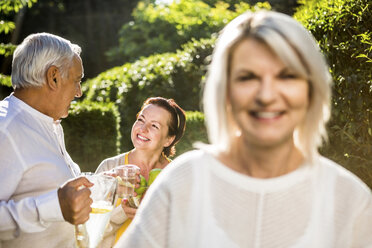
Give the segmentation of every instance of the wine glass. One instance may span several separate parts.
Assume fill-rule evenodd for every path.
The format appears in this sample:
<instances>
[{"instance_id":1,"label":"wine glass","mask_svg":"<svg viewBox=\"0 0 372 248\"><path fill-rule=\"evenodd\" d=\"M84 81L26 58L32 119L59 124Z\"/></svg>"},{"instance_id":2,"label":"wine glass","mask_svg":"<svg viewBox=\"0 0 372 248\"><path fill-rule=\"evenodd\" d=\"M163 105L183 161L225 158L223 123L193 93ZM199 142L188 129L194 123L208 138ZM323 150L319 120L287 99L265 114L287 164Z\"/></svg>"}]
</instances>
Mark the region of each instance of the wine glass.
<instances>
[{"instance_id":1,"label":"wine glass","mask_svg":"<svg viewBox=\"0 0 372 248\"><path fill-rule=\"evenodd\" d=\"M117 194L119 198L124 199L128 199L133 196L135 187L137 181L137 177L140 171L139 167L135 165L128 164L126 165L121 165L114 168L114 172L117 176L118 183L117 190Z\"/></svg>"}]
</instances>

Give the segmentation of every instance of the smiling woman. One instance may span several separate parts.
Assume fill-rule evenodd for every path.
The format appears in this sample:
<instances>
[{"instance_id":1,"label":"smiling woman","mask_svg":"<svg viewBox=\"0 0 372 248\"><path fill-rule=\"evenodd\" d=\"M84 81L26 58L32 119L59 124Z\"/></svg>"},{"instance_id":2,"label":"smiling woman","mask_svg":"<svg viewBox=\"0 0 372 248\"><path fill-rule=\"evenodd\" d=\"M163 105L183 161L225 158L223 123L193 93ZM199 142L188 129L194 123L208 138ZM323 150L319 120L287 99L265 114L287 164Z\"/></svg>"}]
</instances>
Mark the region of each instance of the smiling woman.
<instances>
[{"instance_id":1,"label":"smiling woman","mask_svg":"<svg viewBox=\"0 0 372 248\"><path fill-rule=\"evenodd\" d=\"M153 150L152 152L160 151L166 157L175 155L175 146L184 134L186 122L185 111L177 105L173 99L167 99L160 97L154 97L146 100L143 105L141 110L137 115L137 119L132 128L131 138L135 148L137 148L135 143L139 141L138 145L145 145L142 149Z\"/></svg>"},{"instance_id":2,"label":"smiling woman","mask_svg":"<svg viewBox=\"0 0 372 248\"><path fill-rule=\"evenodd\" d=\"M111 158L105 159L99 166L95 172L98 173L105 171L110 171L116 167L121 165L132 164L137 165L140 169L141 179L143 183L145 178L149 185L155 178L148 178L155 173L156 175L170 163L169 157L175 155L175 146L182 137L185 131L186 119L184 110L176 104L175 100L158 97L153 97L147 99L143 104L141 110L137 113L137 118L132 127L131 134L131 138L134 148L130 151ZM99 247L101 248L112 247L114 243L122 234L131 222L136 213L136 209L132 207L125 201L121 202L123 199L118 199L116 208L111 216L111 220L110 225L104 239Z\"/></svg>"},{"instance_id":3,"label":"smiling woman","mask_svg":"<svg viewBox=\"0 0 372 248\"><path fill-rule=\"evenodd\" d=\"M326 138L325 125L329 118L331 85L329 70L315 40L308 31L290 16L274 12L247 12L236 18L223 29L216 44L203 93L204 110L210 145L202 146L202 150L185 153L173 161L173 165L166 168L157 182L148 192L133 223L116 247L325 247L369 247L372 243L372 193L363 182L339 165L321 156L318 152L322 139Z\"/></svg>"}]
</instances>

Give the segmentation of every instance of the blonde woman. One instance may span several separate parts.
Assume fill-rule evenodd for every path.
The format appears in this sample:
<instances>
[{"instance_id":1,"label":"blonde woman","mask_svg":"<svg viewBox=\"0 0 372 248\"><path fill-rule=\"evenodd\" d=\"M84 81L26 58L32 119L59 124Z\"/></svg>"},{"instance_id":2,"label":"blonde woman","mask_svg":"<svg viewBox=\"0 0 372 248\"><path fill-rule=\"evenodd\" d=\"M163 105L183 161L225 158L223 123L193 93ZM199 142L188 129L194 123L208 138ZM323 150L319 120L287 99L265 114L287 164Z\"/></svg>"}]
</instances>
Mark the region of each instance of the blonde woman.
<instances>
[{"instance_id":1,"label":"blonde woman","mask_svg":"<svg viewBox=\"0 0 372 248\"><path fill-rule=\"evenodd\" d=\"M140 174L148 180L150 171L155 168L164 169L170 162L169 157L175 155L175 146L183 135L185 130L186 118L184 110L172 99L168 99L160 97L153 97L147 99L143 104L135 122L132 127L131 134L131 138L134 148L130 151L111 158L105 159L97 168L96 173L105 171L109 171L120 165L127 164L132 164L137 165L140 169ZM106 233L104 240L101 242L100 247L112 247L116 240L120 237L136 214L136 208L130 207L128 203L124 201L120 204L113 211L110 224Z\"/></svg>"},{"instance_id":2,"label":"blonde woman","mask_svg":"<svg viewBox=\"0 0 372 248\"><path fill-rule=\"evenodd\" d=\"M204 92L204 108L208 133L211 144L198 151L189 152L175 159L172 166L165 169L147 193L134 221L116 247L310 247L372 247L372 193L362 181L339 165L321 156L317 150L326 136L325 125L330 116L331 80L328 67L315 41L309 32L289 16L274 12L244 13L229 24L221 33L213 54Z\"/></svg>"}]
</instances>

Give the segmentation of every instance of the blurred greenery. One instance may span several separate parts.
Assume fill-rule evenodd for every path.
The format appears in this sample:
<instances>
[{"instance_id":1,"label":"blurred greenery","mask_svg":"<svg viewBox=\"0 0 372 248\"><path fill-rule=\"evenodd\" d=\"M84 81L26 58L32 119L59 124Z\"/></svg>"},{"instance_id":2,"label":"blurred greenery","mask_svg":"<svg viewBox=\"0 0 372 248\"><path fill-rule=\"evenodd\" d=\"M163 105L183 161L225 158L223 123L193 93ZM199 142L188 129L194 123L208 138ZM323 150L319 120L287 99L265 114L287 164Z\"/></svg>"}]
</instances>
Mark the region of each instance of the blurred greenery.
<instances>
[{"instance_id":1,"label":"blurred greenery","mask_svg":"<svg viewBox=\"0 0 372 248\"><path fill-rule=\"evenodd\" d=\"M119 133L120 116L115 105L112 103L101 103L95 102L84 101L73 103L69 112L69 116L61 122L64 129L66 146L70 155L77 164L79 164L81 171L90 171L94 172L101 161L106 158L118 154L119 150L120 132Z\"/></svg>"},{"instance_id":2,"label":"blurred greenery","mask_svg":"<svg viewBox=\"0 0 372 248\"><path fill-rule=\"evenodd\" d=\"M21 9L26 6L29 8L38 1L36 0L2 0L0 3L0 37L8 34L15 30L16 24L10 18ZM0 56L7 57L12 55L16 47L14 44L0 42ZM10 76L5 75L0 72L0 89L5 86L6 87L11 87L11 80ZM5 95L0 94L1 100ZM8 91L10 90L5 90Z\"/></svg>"},{"instance_id":3,"label":"blurred greenery","mask_svg":"<svg viewBox=\"0 0 372 248\"><path fill-rule=\"evenodd\" d=\"M142 56L148 56L157 53L173 52L181 48L182 44L186 43L192 39L209 38L212 34L217 32L231 20L235 17L247 10L263 8L270 9L269 3L258 3L252 7L248 3L242 2L236 4L234 10L229 9L229 4L222 1L216 2L214 6L211 6L202 1L179 0L169 5L146 4L140 1L133 13L133 21L124 24L119 33L119 46L114 48L107 52L108 57L114 60L134 61Z\"/></svg>"},{"instance_id":4,"label":"blurred greenery","mask_svg":"<svg viewBox=\"0 0 372 248\"><path fill-rule=\"evenodd\" d=\"M82 51L81 56L83 61L85 77L95 77L98 73L123 63L122 60L116 63L107 60L105 53L108 49L118 44L118 31L123 24L131 20L131 14L133 9L137 4L139 0L111 0L107 1L95 0L86 0L82 1L68 0L45 0L41 1L33 0L0 0L0 43L5 43L0 45L0 73L10 76L11 60L11 56L3 57L4 54L11 55L15 47L13 44L20 44L25 37L32 33L43 32L52 33L61 36L82 47ZM9 11L12 7L17 8L18 11ZM7 9L6 13L2 10ZM27 6L22 9L21 6Z\"/></svg>"},{"instance_id":5,"label":"blurred greenery","mask_svg":"<svg viewBox=\"0 0 372 248\"><path fill-rule=\"evenodd\" d=\"M186 126L186 130L184 135L180 141L176 146L176 153L175 157L187 151L189 151L193 149L193 145L195 142L199 142L208 143L208 139L206 129L204 123L204 114L200 112L196 111L187 111L186 113L187 121Z\"/></svg>"},{"instance_id":6,"label":"blurred greenery","mask_svg":"<svg viewBox=\"0 0 372 248\"><path fill-rule=\"evenodd\" d=\"M37 0L2 0L0 3L0 10L2 14L7 15L13 12L19 12L19 10L26 6L29 8L31 8L33 4L37 2ZM0 25L1 27L1 23ZM15 26L14 27L15 29Z\"/></svg>"},{"instance_id":7,"label":"blurred greenery","mask_svg":"<svg viewBox=\"0 0 372 248\"><path fill-rule=\"evenodd\" d=\"M0 84L7 87L11 87L12 86L11 83L11 77L9 76L5 76L7 75L0 74Z\"/></svg>"},{"instance_id":8,"label":"blurred greenery","mask_svg":"<svg viewBox=\"0 0 372 248\"><path fill-rule=\"evenodd\" d=\"M371 68L372 56L372 6L370 0L301 0L302 5L294 15L316 38L329 63L334 82L332 104L332 117L328 127L329 141L321 151L326 156L343 165L361 178L372 188L372 132L371 128L372 116L372 72Z\"/></svg>"}]
</instances>

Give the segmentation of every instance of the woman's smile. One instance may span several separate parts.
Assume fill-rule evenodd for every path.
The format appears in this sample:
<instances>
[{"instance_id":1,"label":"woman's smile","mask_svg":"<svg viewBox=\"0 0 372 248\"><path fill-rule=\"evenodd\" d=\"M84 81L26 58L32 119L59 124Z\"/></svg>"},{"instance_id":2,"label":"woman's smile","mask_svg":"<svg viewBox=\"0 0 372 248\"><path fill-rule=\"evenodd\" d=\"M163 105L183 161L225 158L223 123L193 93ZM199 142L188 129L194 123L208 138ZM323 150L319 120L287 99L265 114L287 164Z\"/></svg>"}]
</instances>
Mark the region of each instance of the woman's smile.
<instances>
[{"instance_id":1,"label":"woman's smile","mask_svg":"<svg viewBox=\"0 0 372 248\"><path fill-rule=\"evenodd\" d=\"M146 138L146 137L139 134L137 134L137 138L143 141L150 141L150 139Z\"/></svg>"},{"instance_id":2,"label":"woman's smile","mask_svg":"<svg viewBox=\"0 0 372 248\"><path fill-rule=\"evenodd\" d=\"M265 121L276 120L280 118L285 112L286 111L249 111L249 113L252 117L257 119L260 120Z\"/></svg>"}]
</instances>

